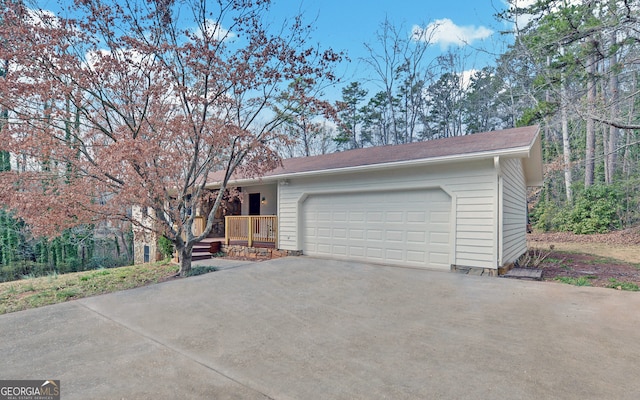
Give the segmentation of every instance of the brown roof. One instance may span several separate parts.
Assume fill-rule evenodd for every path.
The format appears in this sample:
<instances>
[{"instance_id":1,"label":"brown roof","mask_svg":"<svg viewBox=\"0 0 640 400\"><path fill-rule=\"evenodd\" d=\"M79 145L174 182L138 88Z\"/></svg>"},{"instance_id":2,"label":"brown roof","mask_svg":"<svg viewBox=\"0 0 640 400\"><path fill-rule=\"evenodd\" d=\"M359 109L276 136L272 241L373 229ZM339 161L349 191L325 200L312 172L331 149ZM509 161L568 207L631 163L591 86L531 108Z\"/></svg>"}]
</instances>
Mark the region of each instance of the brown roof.
<instances>
[{"instance_id":1,"label":"brown roof","mask_svg":"<svg viewBox=\"0 0 640 400\"><path fill-rule=\"evenodd\" d=\"M514 152L519 150L530 151L538 134L539 126L529 126L474 134L405 144L374 147L351 150L316 156L283 159L282 166L264 174L263 178L311 172L325 171L417 160L425 160L445 158L470 156L476 154L491 154ZM213 175L209 181L216 181Z\"/></svg>"}]
</instances>

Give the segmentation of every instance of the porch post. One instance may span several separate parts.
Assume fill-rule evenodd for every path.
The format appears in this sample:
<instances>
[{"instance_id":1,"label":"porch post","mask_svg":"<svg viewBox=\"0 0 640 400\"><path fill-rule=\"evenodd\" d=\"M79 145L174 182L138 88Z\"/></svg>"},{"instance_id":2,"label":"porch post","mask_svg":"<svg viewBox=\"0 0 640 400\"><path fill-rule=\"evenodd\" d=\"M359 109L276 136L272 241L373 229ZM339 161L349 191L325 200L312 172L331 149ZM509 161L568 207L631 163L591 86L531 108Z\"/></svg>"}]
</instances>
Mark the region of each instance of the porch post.
<instances>
[{"instance_id":1,"label":"porch post","mask_svg":"<svg viewBox=\"0 0 640 400\"><path fill-rule=\"evenodd\" d=\"M229 239L229 220L228 216L225 216L225 244L228 245L229 245L230 240Z\"/></svg>"},{"instance_id":2,"label":"porch post","mask_svg":"<svg viewBox=\"0 0 640 400\"><path fill-rule=\"evenodd\" d=\"M253 241L253 222L254 218L250 216L249 216L247 220L248 220L248 247L252 247Z\"/></svg>"}]
</instances>

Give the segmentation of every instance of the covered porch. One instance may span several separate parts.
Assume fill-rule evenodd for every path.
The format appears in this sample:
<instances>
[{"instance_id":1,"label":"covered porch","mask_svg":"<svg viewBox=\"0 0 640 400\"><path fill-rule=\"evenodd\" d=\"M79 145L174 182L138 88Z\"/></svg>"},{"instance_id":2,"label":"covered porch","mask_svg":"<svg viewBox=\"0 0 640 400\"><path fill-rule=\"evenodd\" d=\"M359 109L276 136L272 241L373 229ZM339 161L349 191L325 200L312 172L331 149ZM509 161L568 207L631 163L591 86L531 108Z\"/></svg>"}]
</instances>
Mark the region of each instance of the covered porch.
<instances>
[{"instance_id":1,"label":"covered porch","mask_svg":"<svg viewBox=\"0 0 640 400\"><path fill-rule=\"evenodd\" d=\"M225 204L220 207L214 218L214 228L207 237L193 247L192 259L206 259L217 253L222 253L226 256L248 258L267 259L291 255L300 255L302 251L281 250L279 240L279 222L277 214L278 208L278 188L276 183L268 184L248 185L234 188L238 192L224 200ZM206 221L205 217L211 209L212 203L205 203L205 206L197 210L193 228L195 236L201 234L204 230Z\"/></svg>"},{"instance_id":2,"label":"covered porch","mask_svg":"<svg viewBox=\"0 0 640 400\"><path fill-rule=\"evenodd\" d=\"M224 226L224 237L214 234L210 235L205 241L208 242L219 241L227 245L241 245L251 247L258 247L277 248L278 226L277 216L273 215L267 216L226 216ZM193 231L194 235L198 235L203 232L206 224L205 218L201 216L197 216L194 220Z\"/></svg>"},{"instance_id":3,"label":"covered porch","mask_svg":"<svg viewBox=\"0 0 640 400\"><path fill-rule=\"evenodd\" d=\"M264 184L240 187L236 188L239 194L232 198L226 199L224 205L219 208L214 220L214 227L209 236L203 242L219 242L226 246L240 246L258 248L269 248L274 249L278 248L277 188L277 184ZM195 217L193 228L193 234L198 235L204 231L206 221L204 216L208 213L212 204L207 204L196 213L201 215Z\"/></svg>"},{"instance_id":4,"label":"covered porch","mask_svg":"<svg viewBox=\"0 0 640 400\"><path fill-rule=\"evenodd\" d=\"M225 216L225 234L224 243L227 245L238 245L252 247L277 248L278 228L277 216L273 215L261 215L257 216Z\"/></svg>"},{"instance_id":5,"label":"covered porch","mask_svg":"<svg viewBox=\"0 0 640 400\"><path fill-rule=\"evenodd\" d=\"M290 254L290 252L281 252L277 250L277 216L225 216L225 222L224 237L213 232L206 238L196 244L193 248L192 257L193 261L208 259L214 254L222 252L227 256L253 258L261 259L279 257ZM195 217L193 232L197 235L204 231L205 223L204 217Z\"/></svg>"}]
</instances>

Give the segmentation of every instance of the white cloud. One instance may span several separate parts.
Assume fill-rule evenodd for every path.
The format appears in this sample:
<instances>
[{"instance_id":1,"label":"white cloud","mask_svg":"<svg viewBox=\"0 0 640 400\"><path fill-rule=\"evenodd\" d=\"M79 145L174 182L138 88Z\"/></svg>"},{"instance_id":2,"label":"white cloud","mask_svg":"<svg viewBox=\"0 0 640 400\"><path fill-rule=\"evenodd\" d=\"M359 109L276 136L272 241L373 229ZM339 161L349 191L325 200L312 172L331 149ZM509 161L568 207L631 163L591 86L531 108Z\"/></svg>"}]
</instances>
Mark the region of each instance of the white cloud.
<instances>
[{"instance_id":1,"label":"white cloud","mask_svg":"<svg viewBox=\"0 0 640 400\"><path fill-rule=\"evenodd\" d=\"M477 40L481 40L491 36L494 32L490 29L482 26L478 27L472 26L458 26L451 20L446 18L433 21L424 28L414 24L412 31L412 38L417 41L426 41L439 44L442 49L445 49L451 45L456 45L461 47L469 44Z\"/></svg>"},{"instance_id":2,"label":"white cloud","mask_svg":"<svg viewBox=\"0 0 640 400\"><path fill-rule=\"evenodd\" d=\"M116 59L127 60L131 66L139 66L145 64L145 56L135 49L117 49L115 52L104 49L99 49L95 51L90 51L85 54L85 65L91 69L93 69L101 63L103 59L112 57Z\"/></svg>"},{"instance_id":3,"label":"white cloud","mask_svg":"<svg viewBox=\"0 0 640 400\"><path fill-rule=\"evenodd\" d=\"M506 24L507 26L511 25L511 29L517 34L519 30L525 28L537 15L523 13L515 16L513 20ZM527 8L535 4L537 0L501 0L505 9L513 11L517 8L522 9ZM582 0L567 0L562 3L551 4L550 12L557 12L563 7L582 4Z\"/></svg>"},{"instance_id":4,"label":"white cloud","mask_svg":"<svg viewBox=\"0 0 640 400\"><path fill-rule=\"evenodd\" d=\"M467 89L471 83L471 79L476 72L477 74L478 70L476 69L469 69L471 70L466 70L464 71L460 74L462 87L465 89Z\"/></svg>"},{"instance_id":5,"label":"white cloud","mask_svg":"<svg viewBox=\"0 0 640 400\"><path fill-rule=\"evenodd\" d=\"M200 38L206 37L212 40L220 41L233 39L236 35L223 27L215 21L210 19L207 19L204 24L195 31L196 36Z\"/></svg>"},{"instance_id":6,"label":"white cloud","mask_svg":"<svg viewBox=\"0 0 640 400\"><path fill-rule=\"evenodd\" d=\"M28 23L38 27L45 28L45 27L52 28L60 28L61 26L60 21L57 17L52 11L39 9L27 9L27 19Z\"/></svg>"},{"instance_id":7,"label":"white cloud","mask_svg":"<svg viewBox=\"0 0 640 400\"><path fill-rule=\"evenodd\" d=\"M515 17L514 21L511 21L512 29L516 34L518 30L523 28L533 19L533 15L529 14L520 14ZM513 10L517 7L518 8L526 8L534 4L537 0L503 0L503 2L505 9Z\"/></svg>"}]
</instances>

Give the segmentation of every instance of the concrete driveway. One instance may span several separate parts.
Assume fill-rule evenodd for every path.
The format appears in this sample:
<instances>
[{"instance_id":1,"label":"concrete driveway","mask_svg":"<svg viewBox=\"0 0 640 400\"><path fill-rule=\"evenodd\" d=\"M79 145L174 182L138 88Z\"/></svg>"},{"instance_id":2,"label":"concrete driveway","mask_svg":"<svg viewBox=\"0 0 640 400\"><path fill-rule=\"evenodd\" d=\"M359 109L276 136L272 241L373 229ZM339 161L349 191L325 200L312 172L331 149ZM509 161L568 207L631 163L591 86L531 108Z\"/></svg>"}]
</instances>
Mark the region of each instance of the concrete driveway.
<instances>
[{"instance_id":1,"label":"concrete driveway","mask_svg":"<svg viewBox=\"0 0 640 400\"><path fill-rule=\"evenodd\" d=\"M536 399L636 399L640 394L640 294L604 289L574 287L560 284L520 281L299 257L245 265L201 276L47 307L0 316L0 379L60 379L62 399Z\"/></svg>"}]
</instances>

